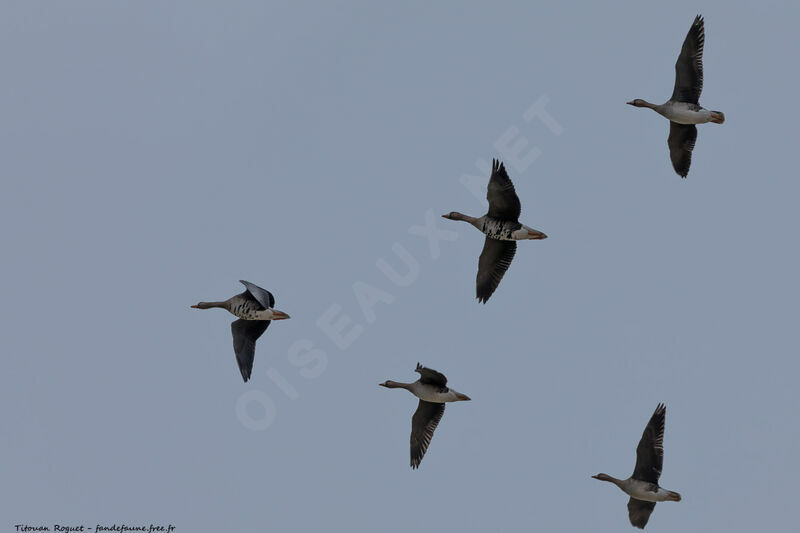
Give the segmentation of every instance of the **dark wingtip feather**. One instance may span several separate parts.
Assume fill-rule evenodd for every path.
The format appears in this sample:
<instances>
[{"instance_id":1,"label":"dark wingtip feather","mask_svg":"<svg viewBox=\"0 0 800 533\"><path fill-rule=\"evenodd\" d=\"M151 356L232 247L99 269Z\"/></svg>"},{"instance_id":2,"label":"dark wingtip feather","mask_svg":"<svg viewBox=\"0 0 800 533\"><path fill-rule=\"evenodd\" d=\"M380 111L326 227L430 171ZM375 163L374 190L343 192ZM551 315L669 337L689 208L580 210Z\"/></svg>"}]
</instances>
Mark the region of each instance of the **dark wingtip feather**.
<instances>
[{"instance_id":1,"label":"dark wingtip feather","mask_svg":"<svg viewBox=\"0 0 800 533\"><path fill-rule=\"evenodd\" d=\"M701 15L697 15L692 25L691 31L695 31L699 38L701 42L701 47L704 40L704 19Z\"/></svg>"},{"instance_id":2,"label":"dark wingtip feather","mask_svg":"<svg viewBox=\"0 0 800 533\"><path fill-rule=\"evenodd\" d=\"M242 366L240 365L239 369L244 382L247 383L249 380L251 376L251 372L252 370L247 368L246 366Z\"/></svg>"},{"instance_id":3,"label":"dark wingtip feather","mask_svg":"<svg viewBox=\"0 0 800 533\"><path fill-rule=\"evenodd\" d=\"M692 24L692 27L695 28L701 29L704 25L704 19L703 15L699 14L697 14Z\"/></svg>"},{"instance_id":4,"label":"dark wingtip feather","mask_svg":"<svg viewBox=\"0 0 800 533\"><path fill-rule=\"evenodd\" d=\"M657 423L661 424L665 417L666 407L664 403L659 403L653 413L651 417L656 419Z\"/></svg>"}]
</instances>

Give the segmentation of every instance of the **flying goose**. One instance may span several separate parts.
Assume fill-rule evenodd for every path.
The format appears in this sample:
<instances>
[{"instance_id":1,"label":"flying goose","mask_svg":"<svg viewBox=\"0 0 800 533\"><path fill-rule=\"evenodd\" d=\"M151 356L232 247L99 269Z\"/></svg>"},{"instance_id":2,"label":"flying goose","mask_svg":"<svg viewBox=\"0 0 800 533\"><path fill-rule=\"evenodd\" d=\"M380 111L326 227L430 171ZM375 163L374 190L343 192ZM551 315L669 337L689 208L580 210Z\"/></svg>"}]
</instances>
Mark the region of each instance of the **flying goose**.
<instances>
[{"instance_id":1,"label":"flying goose","mask_svg":"<svg viewBox=\"0 0 800 533\"><path fill-rule=\"evenodd\" d=\"M656 105L641 99L636 99L626 103L633 106L650 108L670 120L670 130L668 141L671 162L676 173L685 178L689 171L692 153L697 136L696 124L711 122L721 124L725 121L724 113L705 109L699 105L699 99L703 86L703 70L702 57L705 37L703 17L697 15L686 37L680 54L675 65L676 77L672 97L663 105Z\"/></svg>"},{"instance_id":2,"label":"flying goose","mask_svg":"<svg viewBox=\"0 0 800 533\"><path fill-rule=\"evenodd\" d=\"M476 292L479 302L486 303L497 287L514 258L517 240L538 240L548 238L545 234L522 224L518 220L521 210L521 204L503 164L497 160L493 160L492 172L487 189L487 199L489 203L489 209L486 215L476 218L455 211L441 216L448 219L468 222L486 235L483 251L480 255L476 283Z\"/></svg>"},{"instance_id":3,"label":"flying goose","mask_svg":"<svg viewBox=\"0 0 800 533\"><path fill-rule=\"evenodd\" d=\"M420 374L420 378L412 383L404 383L388 380L378 385L388 388L404 388L420 399L418 407L412 418L412 429L410 439L410 466L414 469L418 468L422 459L425 454L433 436L435 430L444 412L446 402L469 401L469 397L446 386L447 378L440 372L424 367L417 363L415 371Z\"/></svg>"},{"instance_id":4,"label":"flying goose","mask_svg":"<svg viewBox=\"0 0 800 533\"><path fill-rule=\"evenodd\" d=\"M647 424L637 448L637 458L634 472L629 478L624 480L618 479L603 473L592 476L592 478L613 483L630 496L628 504L629 519L633 526L643 529L647 523L656 503L660 501L682 501L679 493L659 487L658 482L661 474L663 462L663 439L665 424L665 404L659 404Z\"/></svg>"},{"instance_id":5,"label":"flying goose","mask_svg":"<svg viewBox=\"0 0 800 533\"><path fill-rule=\"evenodd\" d=\"M270 292L247 281L239 280L246 288L245 292L236 295L224 301L216 302L200 302L190 307L200 309L221 308L240 318L231 323L234 349L241 374L246 383L250 378L254 359L255 342L267 329L271 320L279 320L291 318L288 314L273 308L275 301L273 296Z\"/></svg>"}]
</instances>

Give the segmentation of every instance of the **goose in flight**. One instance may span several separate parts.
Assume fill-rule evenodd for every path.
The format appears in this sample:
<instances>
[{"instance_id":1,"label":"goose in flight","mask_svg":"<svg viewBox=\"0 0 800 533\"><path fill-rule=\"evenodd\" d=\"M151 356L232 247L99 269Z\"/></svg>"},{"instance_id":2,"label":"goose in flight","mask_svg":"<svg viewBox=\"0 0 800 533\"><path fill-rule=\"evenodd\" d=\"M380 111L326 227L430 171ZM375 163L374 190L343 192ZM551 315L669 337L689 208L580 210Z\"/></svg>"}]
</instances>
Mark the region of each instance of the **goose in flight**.
<instances>
[{"instance_id":1,"label":"goose in flight","mask_svg":"<svg viewBox=\"0 0 800 533\"><path fill-rule=\"evenodd\" d=\"M245 382L250 379L254 358L256 340L265 332L272 320L289 319L289 315L281 311L274 309L275 300L270 292L247 281L239 280L246 288L245 292L236 295L224 301L214 302L200 302L190 308L202 309L221 308L240 318L231 323L234 349L241 374Z\"/></svg>"},{"instance_id":2,"label":"goose in flight","mask_svg":"<svg viewBox=\"0 0 800 533\"><path fill-rule=\"evenodd\" d=\"M485 303L495 291L514 258L517 240L539 240L547 238L546 234L522 224L518 220L521 210L521 205L513 184L506 171L503 163L493 159L492 171L487 190L487 199L490 207L486 215L476 218L455 211L441 216L448 219L468 222L486 235L484 246L479 261L476 283L476 293L479 301Z\"/></svg>"},{"instance_id":3,"label":"goose in flight","mask_svg":"<svg viewBox=\"0 0 800 533\"><path fill-rule=\"evenodd\" d=\"M663 404L659 404L647 424L637 448L637 458L633 474L625 480L615 478L603 473L597 474L592 478L613 483L630 496L628 504L629 520L633 526L643 529L647 523L657 501L682 501L679 493L667 490L658 485L663 463L663 439L665 424L665 413L666 409Z\"/></svg>"},{"instance_id":4,"label":"goose in flight","mask_svg":"<svg viewBox=\"0 0 800 533\"><path fill-rule=\"evenodd\" d=\"M703 86L703 67L702 58L705 38L703 17L697 15L685 39L682 49L675 65L676 77L672 96L666 103L659 105L640 99L636 99L626 103L633 106L650 108L670 120L670 130L668 141L671 162L676 173L685 178L689 171L692 153L697 136L697 130L695 125L709 122L721 124L725 121L724 113L705 109L699 105L699 99Z\"/></svg>"},{"instance_id":5,"label":"goose in flight","mask_svg":"<svg viewBox=\"0 0 800 533\"><path fill-rule=\"evenodd\" d=\"M413 470L418 468L422 459L425 454L433 436L435 430L444 412L446 402L469 401L469 397L446 386L447 378L440 372L424 367L417 363L415 371L420 374L420 378L412 383L404 383L388 380L378 385L388 388L404 388L420 399L418 407L412 418L412 429L410 439L410 464Z\"/></svg>"}]
</instances>

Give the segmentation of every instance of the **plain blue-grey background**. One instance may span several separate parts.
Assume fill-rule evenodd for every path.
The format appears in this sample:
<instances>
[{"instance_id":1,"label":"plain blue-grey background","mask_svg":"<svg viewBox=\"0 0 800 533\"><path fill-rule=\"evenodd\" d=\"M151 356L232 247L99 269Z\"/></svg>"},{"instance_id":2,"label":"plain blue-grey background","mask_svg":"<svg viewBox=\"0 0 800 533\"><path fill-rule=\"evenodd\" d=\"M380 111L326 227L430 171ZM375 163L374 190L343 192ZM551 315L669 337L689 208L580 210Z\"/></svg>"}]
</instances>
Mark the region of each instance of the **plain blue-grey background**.
<instances>
[{"instance_id":1,"label":"plain blue-grey background","mask_svg":"<svg viewBox=\"0 0 800 533\"><path fill-rule=\"evenodd\" d=\"M18 524L172 523L185 532L336 531L629 531L625 494L588 476L602 471L624 478L633 470L637 440L658 401L667 403L663 486L683 493L683 502L658 504L647 528L651 531L785 531L795 522L798 432L798 287L797 72L793 63L800 10L795 2L614 2L412 3L391 6L370 2L54 2L5 0L0 9L0 244L2 251L0 322L0 532ZM486 182L491 157L504 158L523 204L522 222L548 233L549 240L524 242L498 290L485 307L474 299L474 279L483 236L468 225L438 218L452 209L480 216L487 207L463 183ZM666 120L624 103L638 97L661 103L672 93L675 57L696 12L706 15L705 86L700 104L726 112L725 125L701 125L689 178L681 180L669 165ZM241 291L240 278L268 288L291 320L274 323L258 344L252 381L243 384L232 352L228 313L189 309L198 300L223 299ZM377 387L385 379L412 381L417 360L440 371L474 401L449 405L419 471L408 467L410 419L418 401L407 393ZM427 213L446 238L430 244L423 231ZM551 124L524 112L545 101ZM326 320L352 336L345 342L326 331Z\"/></svg>"}]
</instances>

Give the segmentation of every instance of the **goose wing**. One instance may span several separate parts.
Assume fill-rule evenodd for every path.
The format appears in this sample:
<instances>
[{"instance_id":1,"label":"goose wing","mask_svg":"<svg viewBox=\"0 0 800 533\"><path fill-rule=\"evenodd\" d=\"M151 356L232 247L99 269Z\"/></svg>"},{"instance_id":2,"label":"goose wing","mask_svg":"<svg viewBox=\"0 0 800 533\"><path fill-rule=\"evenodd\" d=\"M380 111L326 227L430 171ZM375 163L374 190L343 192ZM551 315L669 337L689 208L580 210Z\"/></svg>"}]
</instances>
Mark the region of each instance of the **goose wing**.
<instances>
[{"instance_id":1,"label":"goose wing","mask_svg":"<svg viewBox=\"0 0 800 533\"><path fill-rule=\"evenodd\" d=\"M268 291L256 285L244 280L239 281L245 286L247 290L253 298L266 309L270 309L274 307L275 303L275 300L272 294Z\"/></svg>"},{"instance_id":2,"label":"goose wing","mask_svg":"<svg viewBox=\"0 0 800 533\"><path fill-rule=\"evenodd\" d=\"M647 501L639 500L631 497L627 505L629 514L629 519L632 525L643 530L647 523L656 503Z\"/></svg>"},{"instance_id":3,"label":"goose wing","mask_svg":"<svg viewBox=\"0 0 800 533\"><path fill-rule=\"evenodd\" d=\"M675 65L676 75L674 90L671 100L699 104L699 99L703 86L703 69L702 58L704 46L704 20L699 14L695 19L684 41L681 52Z\"/></svg>"},{"instance_id":4,"label":"goose wing","mask_svg":"<svg viewBox=\"0 0 800 533\"><path fill-rule=\"evenodd\" d=\"M515 241L507 241L494 239L486 236L484 247L479 259L478 272L476 282L476 295L479 301L485 303L495 291L504 275L508 269L514 257L517 245Z\"/></svg>"},{"instance_id":5,"label":"goose wing","mask_svg":"<svg viewBox=\"0 0 800 533\"><path fill-rule=\"evenodd\" d=\"M695 125L691 124L680 124L670 121L670 133L668 139L668 144L671 162L676 173L685 178L688 174L691 163L692 154L695 144L697 136L697 129Z\"/></svg>"},{"instance_id":6,"label":"goose wing","mask_svg":"<svg viewBox=\"0 0 800 533\"><path fill-rule=\"evenodd\" d=\"M513 184L508 175L503 164L497 160L493 160L493 169L489 182L487 192L487 198L489 205L488 216L492 218L517 222L521 211L521 205Z\"/></svg>"},{"instance_id":7,"label":"goose wing","mask_svg":"<svg viewBox=\"0 0 800 533\"><path fill-rule=\"evenodd\" d=\"M231 323L231 327L233 338L233 345L240 371L245 382L250 379L254 358L256 340L265 332L271 321L237 319Z\"/></svg>"},{"instance_id":8,"label":"goose wing","mask_svg":"<svg viewBox=\"0 0 800 533\"><path fill-rule=\"evenodd\" d=\"M410 464L413 469L418 468L420 463L426 452L433 436L435 430L443 415L445 408L445 403L434 403L420 400L418 407L412 418L412 429L410 439Z\"/></svg>"},{"instance_id":9,"label":"goose wing","mask_svg":"<svg viewBox=\"0 0 800 533\"><path fill-rule=\"evenodd\" d=\"M418 361L415 371L420 374L420 383L427 384L442 388L446 388L447 378L441 373L435 370L422 366Z\"/></svg>"},{"instance_id":10,"label":"goose wing","mask_svg":"<svg viewBox=\"0 0 800 533\"><path fill-rule=\"evenodd\" d=\"M663 463L663 440L665 424L665 412L666 408L663 404L659 404L650 419L644 431L637 448L637 458L635 468L632 476L634 479L657 484L661 474Z\"/></svg>"}]
</instances>

